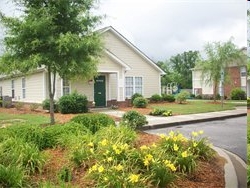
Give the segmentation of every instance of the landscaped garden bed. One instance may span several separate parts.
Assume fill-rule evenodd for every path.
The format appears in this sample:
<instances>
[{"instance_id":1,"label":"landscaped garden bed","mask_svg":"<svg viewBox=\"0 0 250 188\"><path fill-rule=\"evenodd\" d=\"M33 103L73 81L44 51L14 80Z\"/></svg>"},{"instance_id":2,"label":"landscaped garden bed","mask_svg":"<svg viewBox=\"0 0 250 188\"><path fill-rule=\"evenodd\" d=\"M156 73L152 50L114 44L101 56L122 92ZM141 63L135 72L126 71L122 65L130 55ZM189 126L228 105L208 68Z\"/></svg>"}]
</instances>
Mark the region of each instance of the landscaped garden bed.
<instances>
[{"instance_id":1,"label":"landscaped garden bed","mask_svg":"<svg viewBox=\"0 0 250 188\"><path fill-rule=\"evenodd\" d=\"M213 152L209 146L206 139L201 137L202 132L192 133L189 141L180 134L171 132L168 136L161 135L161 136L152 135L141 132L137 132L126 126L117 127L111 126L93 128L76 123L73 121L64 125L45 126L35 125L15 125L0 129L1 133L1 143L0 147L1 153L1 165L0 174L2 178L1 186L6 187L12 186L53 187L57 186L78 187L158 187L170 187L174 186L181 187L224 187L224 170L223 172L224 161L216 155L213 156Z\"/></svg>"}]
</instances>

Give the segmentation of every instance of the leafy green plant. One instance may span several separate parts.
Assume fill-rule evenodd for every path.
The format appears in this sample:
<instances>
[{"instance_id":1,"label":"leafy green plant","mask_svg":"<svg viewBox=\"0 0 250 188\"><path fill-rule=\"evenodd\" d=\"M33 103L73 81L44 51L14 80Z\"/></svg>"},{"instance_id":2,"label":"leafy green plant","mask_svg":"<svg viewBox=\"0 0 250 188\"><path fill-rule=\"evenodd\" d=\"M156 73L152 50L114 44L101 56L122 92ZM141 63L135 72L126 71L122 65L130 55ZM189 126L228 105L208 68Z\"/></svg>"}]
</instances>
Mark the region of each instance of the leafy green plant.
<instances>
[{"instance_id":1,"label":"leafy green plant","mask_svg":"<svg viewBox=\"0 0 250 188\"><path fill-rule=\"evenodd\" d=\"M42 107L45 111L46 110L50 111L50 99L45 99L42 103ZM54 112L58 112L59 110L58 106L57 101L54 101Z\"/></svg>"},{"instance_id":2,"label":"leafy green plant","mask_svg":"<svg viewBox=\"0 0 250 188\"><path fill-rule=\"evenodd\" d=\"M181 104L187 100L187 99L190 95L190 93L186 91L182 91L176 95L176 101L180 104Z\"/></svg>"},{"instance_id":3,"label":"leafy green plant","mask_svg":"<svg viewBox=\"0 0 250 188\"><path fill-rule=\"evenodd\" d=\"M21 110L24 106L24 103L19 101L15 103L15 107L17 110Z\"/></svg>"},{"instance_id":4,"label":"leafy green plant","mask_svg":"<svg viewBox=\"0 0 250 188\"><path fill-rule=\"evenodd\" d=\"M142 97L138 97L134 99L133 103L134 107L141 108L146 108L148 104L148 100Z\"/></svg>"},{"instance_id":5,"label":"leafy green plant","mask_svg":"<svg viewBox=\"0 0 250 188\"><path fill-rule=\"evenodd\" d=\"M250 98L248 96L247 101L247 106L249 109L250 105Z\"/></svg>"},{"instance_id":6,"label":"leafy green plant","mask_svg":"<svg viewBox=\"0 0 250 188\"><path fill-rule=\"evenodd\" d=\"M150 101L151 102L158 102L162 101L162 97L158 94L155 94L151 96Z\"/></svg>"},{"instance_id":7,"label":"leafy green plant","mask_svg":"<svg viewBox=\"0 0 250 188\"><path fill-rule=\"evenodd\" d=\"M246 92L239 88L236 88L232 89L232 90L230 94L232 100L245 100L246 98Z\"/></svg>"},{"instance_id":8,"label":"leafy green plant","mask_svg":"<svg viewBox=\"0 0 250 188\"><path fill-rule=\"evenodd\" d=\"M175 100L175 99L174 95L172 95L162 94L162 100L165 101L170 102L174 102Z\"/></svg>"},{"instance_id":9,"label":"leafy green plant","mask_svg":"<svg viewBox=\"0 0 250 188\"><path fill-rule=\"evenodd\" d=\"M34 111L39 108L40 105L36 103L32 103L31 105L30 103L30 110L33 111Z\"/></svg>"},{"instance_id":10,"label":"leafy green plant","mask_svg":"<svg viewBox=\"0 0 250 188\"><path fill-rule=\"evenodd\" d=\"M165 117L169 116L172 116L172 111L170 110L155 108L150 112L150 115L157 116L167 116Z\"/></svg>"},{"instance_id":11,"label":"leafy green plant","mask_svg":"<svg viewBox=\"0 0 250 188\"><path fill-rule=\"evenodd\" d=\"M9 165L5 166L1 164L0 165L0 187L23 187L24 181L24 177L25 177L24 172L25 171L18 166L14 165Z\"/></svg>"},{"instance_id":12,"label":"leafy green plant","mask_svg":"<svg viewBox=\"0 0 250 188\"><path fill-rule=\"evenodd\" d=\"M134 99L138 97L143 97L141 94L137 93L136 93L132 95L131 98L131 104L133 104Z\"/></svg>"},{"instance_id":13,"label":"leafy green plant","mask_svg":"<svg viewBox=\"0 0 250 188\"><path fill-rule=\"evenodd\" d=\"M60 180L65 181L63 182L68 182L72 180L72 173L69 167L63 167L59 172L58 176Z\"/></svg>"},{"instance_id":14,"label":"leafy green plant","mask_svg":"<svg viewBox=\"0 0 250 188\"><path fill-rule=\"evenodd\" d=\"M59 110L62 114L77 113L84 113L88 112L88 101L86 96L84 95L78 94L77 92L73 92L73 93L68 95L62 96L59 100L58 105L59 103Z\"/></svg>"},{"instance_id":15,"label":"leafy green plant","mask_svg":"<svg viewBox=\"0 0 250 188\"><path fill-rule=\"evenodd\" d=\"M71 119L71 122L75 122L80 124L85 127L89 129L93 134L98 131L101 127L105 127L111 125L115 125L115 123L113 119L107 115L105 114L84 114L82 115L78 115Z\"/></svg>"},{"instance_id":16,"label":"leafy green plant","mask_svg":"<svg viewBox=\"0 0 250 188\"><path fill-rule=\"evenodd\" d=\"M132 128L133 129L137 129L141 127L146 124L147 124L147 121L145 116L136 111L132 111L134 110L130 111L129 111L125 113L122 117L122 121L121 123L122 125L126 125Z\"/></svg>"}]
</instances>

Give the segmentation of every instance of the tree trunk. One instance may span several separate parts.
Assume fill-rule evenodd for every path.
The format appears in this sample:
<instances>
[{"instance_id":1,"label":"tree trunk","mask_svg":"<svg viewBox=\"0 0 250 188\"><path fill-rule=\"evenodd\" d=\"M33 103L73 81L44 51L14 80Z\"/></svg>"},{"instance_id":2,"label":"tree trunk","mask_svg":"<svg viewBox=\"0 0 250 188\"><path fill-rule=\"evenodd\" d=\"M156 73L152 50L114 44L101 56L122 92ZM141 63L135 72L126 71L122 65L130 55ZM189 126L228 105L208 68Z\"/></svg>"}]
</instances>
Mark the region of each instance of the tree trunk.
<instances>
[{"instance_id":1,"label":"tree trunk","mask_svg":"<svg viewBox=\"0 0 250 188\"><path fill-rule=\"evenodd\" d=\"M216 98L218 87L218 83L216 82L214 82L214 87L213 96L214 102L216 102Z\"/></svg>"},{"instance_id":2,"label":"tree trunk","mask_svg":"<svg viewBox=\"0 0 250 188\"><path fill-rule=\"evenodd\" d=\"M54 109L54 102L55 86L55 81L56 77L55 73L53 73L51 72L51 68L49 65L48 70L48 84L50 103L50 124L53 125L55 124ZM53 84L52 81L52 73L53 75Z\"/></svg>"}]
</instances>

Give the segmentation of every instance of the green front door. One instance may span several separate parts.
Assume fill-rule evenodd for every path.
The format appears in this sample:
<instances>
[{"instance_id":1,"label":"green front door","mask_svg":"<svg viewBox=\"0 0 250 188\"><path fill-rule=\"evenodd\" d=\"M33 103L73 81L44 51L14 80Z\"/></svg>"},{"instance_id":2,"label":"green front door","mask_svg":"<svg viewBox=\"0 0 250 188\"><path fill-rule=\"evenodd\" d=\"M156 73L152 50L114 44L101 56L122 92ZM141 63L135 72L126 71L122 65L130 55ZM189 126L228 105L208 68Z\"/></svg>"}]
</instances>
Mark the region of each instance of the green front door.
<instances>
[{"instance_id":1,"label":"green front door","mask_svg":"<svg viewBox=\"0 0 250 188\"><path fill-rule=\"evenodd\" d=\"M106 93L105 80L105 76L99 76L95 78L94 89L94 96L95 106L98 107L102 107L106 106Z\"/></svg>"}]
</instances>

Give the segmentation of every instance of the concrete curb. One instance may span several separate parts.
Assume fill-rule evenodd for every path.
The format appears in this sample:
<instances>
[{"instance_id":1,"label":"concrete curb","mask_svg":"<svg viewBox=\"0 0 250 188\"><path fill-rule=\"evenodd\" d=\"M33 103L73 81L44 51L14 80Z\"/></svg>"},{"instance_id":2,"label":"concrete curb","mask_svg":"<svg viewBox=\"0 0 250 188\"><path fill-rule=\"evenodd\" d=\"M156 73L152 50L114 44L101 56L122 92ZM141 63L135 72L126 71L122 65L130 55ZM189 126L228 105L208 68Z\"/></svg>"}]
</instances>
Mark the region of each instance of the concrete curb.
<instances>
[{"instance_id":1,"label":"concrete curb","mask_svg":"<svg viewBox=\"0 0 250 188\"><path fill-rule=\"evenodd\" d=\"M238 181L236 173L236 171L232 162L230 158L226 152L226 151L222 149L217 147L213 147L213 148L221 157L225 158L227 162L224 167L225 175L224 174L225 180L225 187L228 188L237 188L238 186Z\"/></svg>"},{"instance_id":2,"label":"concrete curb","mask_svg":"<svg viewBox=\"0 0 250 188\"><path fill-rule=\"evenodd\" d=\"M195 123L205 122L209 121L220 120L231 118L246 116L248 114L246 112L234 114L227 115L223 115L215 117L209 117L197 119L187 120L173 122L167 123L168 122L162 123L151 125L146 125L140 128L140 130L144 131L145 130L156 129L169 127L183 125ZM177 116L176 116L177 118L179 117Z\"/></svg>"}]
</instances>

